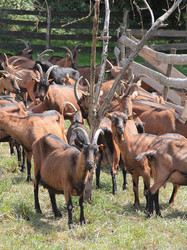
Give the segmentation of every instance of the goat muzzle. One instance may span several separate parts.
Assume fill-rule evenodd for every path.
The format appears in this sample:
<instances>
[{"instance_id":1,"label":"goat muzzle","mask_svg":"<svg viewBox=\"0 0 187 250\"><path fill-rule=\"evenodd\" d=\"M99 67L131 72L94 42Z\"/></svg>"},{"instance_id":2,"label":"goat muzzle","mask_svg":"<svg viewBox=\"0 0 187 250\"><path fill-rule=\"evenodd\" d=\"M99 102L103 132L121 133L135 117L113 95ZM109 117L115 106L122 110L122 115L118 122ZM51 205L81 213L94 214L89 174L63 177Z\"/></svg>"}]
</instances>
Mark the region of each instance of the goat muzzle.
<instances>
[{"instance_id":1,"label":"goat muzzle","mask_svg":"<svg viewBox=\"0 0 187 250\"><path fill-rule=\"evenodd\" d=\"M91 171L94 167L94 163L92 162L86 162L86 170Z\"/></svg>"}]
</instances>

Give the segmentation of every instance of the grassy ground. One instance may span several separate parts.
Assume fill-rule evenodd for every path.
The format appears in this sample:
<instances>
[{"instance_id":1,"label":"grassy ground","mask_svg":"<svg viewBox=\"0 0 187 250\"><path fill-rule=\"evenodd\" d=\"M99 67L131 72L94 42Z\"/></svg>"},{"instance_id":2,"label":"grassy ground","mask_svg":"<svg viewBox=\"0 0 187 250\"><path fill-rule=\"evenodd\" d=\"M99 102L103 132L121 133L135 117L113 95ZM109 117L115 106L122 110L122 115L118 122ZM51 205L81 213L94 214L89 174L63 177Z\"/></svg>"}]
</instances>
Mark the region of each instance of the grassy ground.
<instances>
[{"instance_id":1,"label":"grassy ground","mask_svg":"<svg viewBox=\"0 0 187 250\"><path fill-rule=\"evenodd\" d=\"M168 202L172 190L172 186L169 182L166 189L161 188L160 197L161 210L163 218L154 217L150 219L146 219L143 211L145 206L145 199L143 195L143 183L140 179L140 194L141 206L139 211L134 211L131 207L133 203L132 181L129 174L128 176L129 190L122 191L122 174L119 169L117 178L118 192L114 197L111 192L112 187L111 184L110 167L106 166L101 173L101 189L96 189L94 179L93 205L85 203L85 210L86 226L79 226L79 212L78 199L73 196L74 212L73 210L74 230L69 230L67 225L68 217L64 197L61 195L57 196L57 202L60 210L63 216L61 219L55 219L53 215L49 198L48 192L40 186L39 197L43 214L38 216L35 212L34 207L33 182L26 184L26 174L19 171L16 156L10 156L9 151L8 144L2 143L0 146L0 170L2 173L2 180L0 186L0 249L4 250L11 249L186 249L187 245L186 233L187 225L186 217L187 215L187 202L186 204L187 190L185 186L180 188L174 205L169 207Z\"/></svg>"}]
</instances>

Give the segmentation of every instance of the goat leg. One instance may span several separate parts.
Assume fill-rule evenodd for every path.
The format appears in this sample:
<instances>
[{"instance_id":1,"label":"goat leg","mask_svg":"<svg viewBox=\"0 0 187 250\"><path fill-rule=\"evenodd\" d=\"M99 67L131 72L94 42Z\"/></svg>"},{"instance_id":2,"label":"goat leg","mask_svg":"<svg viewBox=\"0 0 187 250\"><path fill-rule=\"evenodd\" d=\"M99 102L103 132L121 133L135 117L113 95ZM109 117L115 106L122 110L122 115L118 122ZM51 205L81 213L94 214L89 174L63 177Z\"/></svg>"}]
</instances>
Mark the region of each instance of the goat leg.
<instances>
[{"instance_id":1,"label":"goat leg","mask_svg":"<svg viewBox=\"0 0 187 250\"><path fill-rule=\"evenodd\" d=\"M123 175L123 185L122 186L123 190L127 189L128 187L126 175L127 175L127 171L123 161L121 157L120 160L120 162L119 163L121 167Z\"/></svg>"},{"instance_id":2,"label":"goat leg","mask_svg":"<svg viewBox=\"0 0 187 250\"><path fill-rule=\"evenodd\" d=\"M179 186L177 185L173 185L173 189L169 202L169 204L174 203L176 195L178 191Z\"/></svg>"},{"instance_id":3,"label":"goat leg","mask_svg":"<svg viewBox=\"0 0 187 250\"><path fill-rule=\"evenodd\" d=\"M21 163L21 159L19 165L21 173L22 172L26 171L25 170L25 153L23 147L22 150L22 166Z\"/></svg>"},{"instance_id":4,"label":"goat leg","mask_svg":"<svg viewBox=\"0 0 187 250\"><path fill-rule=\"evenodd\" d=\"M68 199L69 197L68 201L65 202L67 202L68 216L68 220L69 228L72 229L73 229L73 225L72 214L73 207L72 202L70 194L69 196Z\"/></svg>"},{"instance_id":5,"label":"goat leg","mask_svg":"<svg viewBox=\"0 0 187 250\"><path fill-rule=\"evenodd\" d=\"M116 173L113 172L113 170L111 170L112 181L113 187L113 193L114 195L117 190L116 177Z\"/></svg>"},{"instance_id":6,"label":"goat leg","mask_svg":"<svg viewBox=\"0 0 187 250\"><path fill-rule=\"evenodd\" d=\"M36 212L42 214L42 213L39 202L38 193L39 185L40 173L38 173L35 178L34 188L34 192L35 204L35 208Z\"/></svg>"},{"instance_id":7,"label":"goat leg","mask_svg":"<svg viewBox=\"0 0 187 250\"><path fill-rule=\"evenodd\" d=\"M80 213L80 224L83 225L85 224L84 212L84 208L83 203L84 202L83 199L83 194L82 194L79 199Z\"/></svg>"},{"instance_id":8,"label":"goat leg","mask_svg":"<svg viewBox=\"0 0 187 250\"><path fill-rule=\"evenodd\" d=\"M154 199L156 214L161 217L162 217L161 214L159 206L159 190L155 193Z\"/></svg>"},{"instance_id":9,"label":"goat leg","mask_svg":"<svg viewBox=\"0 0 187 250\"><path fill-rule=\"evenodd\" d=\"M133 185L133 190L135 198L134 205L133 203L133 208L138 209L140 204L139 200L138 187L139 180L139 176L132 175Z\"/></svg>"},{"instance_id":10,"label":"goat leg","mask_svg":"<svg viewBox=\"0 0 187 250\"><path fill-rule=\"evenodd\" d=\"M58 209L57 207L55 194L54 193L50 193L49 191L49 194L51 201L53 212L55 216L55 218L60 217L62 217L62 215Z\"/></svg>"},{"instance_id":11,"label":"goat leg","mask_svg":"<svg viewBox=\"0 0 187 250\"><path fill-rule=\"evenodd\" d=\"M100 155L97 166L96 171L96 184L97 188L100 188L100 174L101 164L103 157L103 151L100 151Z\"/></svg>"},{"instance_id":12,"label":"goat leg","mask_svg":"<svg viewBox=\"0 0 187 250\"><path fill-rule=\"evenodd\" d=\"M28 158L27 161L27 177L26 181L28 182L31 181L31 162Z\"/></svg>"}]
</instances>

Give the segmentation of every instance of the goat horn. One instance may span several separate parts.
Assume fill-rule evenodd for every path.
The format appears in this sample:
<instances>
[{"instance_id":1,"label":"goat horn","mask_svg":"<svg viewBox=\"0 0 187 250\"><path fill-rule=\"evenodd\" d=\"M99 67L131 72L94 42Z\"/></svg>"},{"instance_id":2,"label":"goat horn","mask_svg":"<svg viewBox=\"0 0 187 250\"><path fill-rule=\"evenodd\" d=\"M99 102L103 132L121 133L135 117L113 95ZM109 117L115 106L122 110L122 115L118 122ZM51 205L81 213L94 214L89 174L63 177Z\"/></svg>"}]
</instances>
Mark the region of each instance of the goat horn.
<instances>
[{"instance_id":1,"label":"goat horn","mask_svg":"<svg viewBox=\"0 0 187 250\"><path fill-rule=\"evenodd\" d=\"M47 49L40 53L38 56L37 61L40 61L45 55L44 55L46 52L54 52L54 50L51 49ZM47 55L47 54L46 55Z\"/></svg>"},{"instance_id":2,"label":"goat horn","mask_svg":"<svg viewBox=\"0 0 187 250\"><path fill-rule=\"evenodd\" d=\"M68 51L69 55L70 53L71 60L73 60L73 56L71 51L68 47L62 46L59 48L63 48Z\"/></svg>"},{"instance_id":3,"label":"goat horn","mask_svg":"<svg viewBox=\"0 0 187 250\"><path fill-rule=\"evenodd\" d=\"M139 86L135 83L134 83L130 85L127 90L125 94L125 98L126 97L128 96L130 92L133 87L139 88Z\"/></svg>"},{"instance_id":4,"label":"goat horn","mask_svg":"<svg viewBox=\"0 0 187 250\"><path fill-rule=\"evenodd\" d=\"M135 77L133 81L136 82L139 80L140 80L141 77L146 77L150 79L150 77L148 75L144 74L140 74L139 76Z\"/></svg>"},{"instance_id":5,"label":"goat horn","mask_svg":"<svg viewBox=\"0 0 187 250\"><path fill-rule=\"evenodd\" d=\"M18 38L17 40L19 40L24 43L25 47L25 50L29 50L30 48L30 47L29 43L22 39Z\"/></svg>"},{"instance_id":6,"label":"goat horn","mask_svg":"<svg viewBox=\"0 0 187 250\"><path fill-rule=\"evenodd\" d=\"M104 134L103 130L100 128L95 132L95 134L93 140L93 144L97 144L98 136L99 138L100 133Z\"/></svg>"},{"instance_id":7,"label":"goat horn","mask_svg":"<svg viewBox=\"0 0 187 250\"><path fill-rule=\"evenodd\" d=\"M56 65L52 65L47 71L45 75L45 80L43 81L47 84L48 79L51 72L53 68L58 67L60 66Z\"/></svg>"},{"instance_id":8,"label":"goat horn","mask_svg":"<svg viewBox=\"0 0 187 250\"><path fill-rule=\"evenodd\" d=\"M8 98L12 99L13 97L9 95L0 95L0 99L4 99Z\"/></svg>"},{"instance_id":9,"label":"goat horn","mask_svg":"<svg viewBox=\"0 0 187 250\"><path fill-rule=\"evenodd\" d=\"M0 70L0 73L9 74L10 74L8 71L4 70Z\"/></svg>"},{"instance_id":10,"label":"goat horn","mask_svg":"<svg viewBox=\"0 0 187 250\"><path fill-rule=\"evenodd\" d=\"M75 51L78 47L79 46L84 44L81 43L77 43L74 48Z\"/></svg>"},{"instance_id":11,"label":"goat horn","mask_svg":"<svg viewBox=\"0 0 187 250\"><path fill-rule=\"evenodd\" d=\"M42 68L40 64L35 65L37 66L40 74L40 81L43 82L43 72Z\"/></svg>"},{"instance_id":12,"label":"goat horn","mask_svg":"<svg viewBox=\"0 0 187 250\"><path fill-rule=\"evenodd\" d=\"M6 54L4 53L3 52L5 59L5 63L8 64L8 58Z\"/></svg>"},{"instance_id":13,"label":"goat horn","mask_svg":"<svg viewBox=\"0 0 187 250\"><path fill-rule=\"evenodd\" d=\"M75 128L71 131L80 131L82 134L85 140L85 144L90 144L90 142L88 136L86 132L83 128L77 127L79 128Z\"/></svg>"},{"instance_id":14,"label":"goat horn","mask_svg":"<svg viewBox=\"0 0 187 250\"><path fill-rule=\"evenodd\" d=\"M90 89L90 84L88 80L85 78L85 80L88 86L88 93Z\"/></svg>"},{"instance_id":15,"label":"goat horn","mask_svg":"<svg viewBox=\"0 0 187 250\"><path fill-rule=\"evenodd\" d=\"M13 65L18 61L23 59L19 58L17 59L16 59L13 61L12 61L10 65Z\"/></svg>"},{"instance_id":16,"label":"goat horn","mask_svg":"<svg viewBox=\"0 0 187 250\"><path fill-rule=\"evenodd\" d=\"M76 108L71 102L65 101L67 102L63 102L62 105L62 106L66 104L69 104L71 107L72 105L72 107L76 113L77 109Z\"/></svg>"},{"instance_id":17,"label":"goat horn","mask_svg":"<svg viewBox=\"0 0 187 250\"><path fill-rule=\"evenodd\" d=\"M81 76L76 82L74 86L74 92L77 102L78 104L80 100L80 99L78 95L78 85L83 76Z\"/></svg>"},{"instance_id":18,"label":"goat horn","mask_svg":"<svg viewBox=\"0 0 187 250\"><path fill-rule=\"evenodd\" d=\"M106 58L106 63L107 61L109 65L113 68L114 67L111 62L107 59Z\"/></svg>"}]
</instances>

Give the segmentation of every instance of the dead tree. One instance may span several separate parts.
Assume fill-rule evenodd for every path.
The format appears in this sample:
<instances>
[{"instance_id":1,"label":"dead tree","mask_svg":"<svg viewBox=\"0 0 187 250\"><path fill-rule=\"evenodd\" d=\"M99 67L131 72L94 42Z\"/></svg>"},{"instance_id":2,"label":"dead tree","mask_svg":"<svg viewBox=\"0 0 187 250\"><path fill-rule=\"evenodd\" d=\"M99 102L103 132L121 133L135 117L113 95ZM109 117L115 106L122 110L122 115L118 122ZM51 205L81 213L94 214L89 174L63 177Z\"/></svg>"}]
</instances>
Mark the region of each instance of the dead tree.
<instances>
[{"instance_id":1,"label":"dead tree","mask_svg":"<svg viewBox=\"0 0 187 250\"><path fill-rule=\"evenodd\" d=\"M119 74L118 74L110 91L106 97L105 100L101 106L99 106L98 101L99 94L103 83L104 74L108 50L108 41L110 37L109 34L109 22L110 16L109 1L105 0L105 20L103 32L101 36L97 37L98 30L99 10L100 0L95 0L95 13L93 23L93 27L92 38L93 36L92 45L91 67L90 88L89 111L89 115L91 119L90 141L92 141L92 138L95 132L99 127L100 122L103 117L107 111L114 96L117 87L121 80L123 75L133 62L134 59L142 48L151 37L157 28L160 28L161 26L165 26L163 23L173 12L179 5L183 0L179 0L175 1L171 8L155 21L154 22L153 14L150 8L148 8L151 14L152 20L152 25L145 35L140 41L137 45L135 50L133 50L128 58L125 62ZM95 64L96 44L97 40L103 40L103 47L101 68L97 85L97 89L95 89L94 79L95 79L94 75L95 69ZM93 172L90 178L87 183L85 191L85 199L90 201L92 194L92 188ZM121 38L122 40L125 35L125 32ZM146 0L143 2L148 6Z\"/></svg>"}]
</instances>

